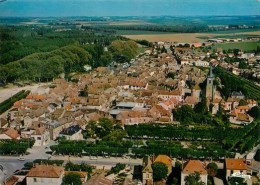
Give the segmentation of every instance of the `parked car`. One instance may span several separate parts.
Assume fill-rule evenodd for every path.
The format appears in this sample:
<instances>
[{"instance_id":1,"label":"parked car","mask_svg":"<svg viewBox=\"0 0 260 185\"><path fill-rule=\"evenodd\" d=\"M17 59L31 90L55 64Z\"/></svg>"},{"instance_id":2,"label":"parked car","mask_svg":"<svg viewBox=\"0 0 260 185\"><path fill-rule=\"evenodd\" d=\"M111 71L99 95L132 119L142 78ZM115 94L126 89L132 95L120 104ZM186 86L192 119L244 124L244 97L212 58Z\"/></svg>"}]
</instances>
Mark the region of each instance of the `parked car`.
<instances>
[{"instance_id":1,"label":"parked car","mask_svg":"<svg viewBox=\"0 0 260 185\"><path fill-rule=\"evenodd\" d=\"M21 161L25 161L25 158L23 157L19 157L18 160Z\"/></svg>"},{"instance_id":2,"label":"parked car","mask_svg":"<svg viewBox=\"0 0 260 185\"><path fill-rule=\"evenodd\" d=\"M91 155L90 160L97 160L97 157L96 156L92 156Z\"/></svg>"}]
</instances>

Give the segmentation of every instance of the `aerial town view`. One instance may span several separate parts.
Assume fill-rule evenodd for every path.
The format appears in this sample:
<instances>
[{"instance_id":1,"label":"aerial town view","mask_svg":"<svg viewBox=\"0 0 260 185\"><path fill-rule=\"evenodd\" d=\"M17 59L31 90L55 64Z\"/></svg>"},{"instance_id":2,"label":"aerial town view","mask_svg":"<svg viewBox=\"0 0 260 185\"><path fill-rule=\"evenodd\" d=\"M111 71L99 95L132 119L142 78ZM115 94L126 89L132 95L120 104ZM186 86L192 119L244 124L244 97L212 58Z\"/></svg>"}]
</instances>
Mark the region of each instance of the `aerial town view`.
<instances>
[{"instance_id":1,"label":"aerial town view","mask_svg":"<svg viewBox=\"0 0 260 185\"><path fill-rule=\"evenodd\" d=\"M260 0L71 0L0 0L0 185L260 185Z\"/></svg>"}]
</instances>

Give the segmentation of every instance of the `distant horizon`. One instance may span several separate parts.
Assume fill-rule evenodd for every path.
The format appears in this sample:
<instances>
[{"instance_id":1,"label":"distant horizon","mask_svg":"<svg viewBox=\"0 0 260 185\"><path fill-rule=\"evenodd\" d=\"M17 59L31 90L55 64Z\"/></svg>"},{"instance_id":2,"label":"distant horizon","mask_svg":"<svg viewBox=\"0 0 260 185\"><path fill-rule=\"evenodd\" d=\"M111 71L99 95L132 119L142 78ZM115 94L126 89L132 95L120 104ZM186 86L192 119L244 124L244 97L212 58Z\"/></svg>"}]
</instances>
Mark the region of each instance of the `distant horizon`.
<instances>
[{"instance_id":1,"label":"distant horizon","mask_svg":"<svg viewBox=\"0 0 260 185\"><path fill-rule=\"evenodd\" d=\"M120 16L116 15L112 15L94 16L90 16L86 15L80 16L82 15L76 16L10 16L0 15L1 18L69 18L86 17L97 17L101 18L110 17L260 17L260 15L188 15L190 16L183 15L177 16L179 15L174 16L176 15L144 15L146 16L140 15L136 16L132 15L126 15Z\"/></svg>"},{"instance_id":2,"label":"distant horizon","mask_svg":"<svg viewBox=\"0 0 260 185\"><path fill-rule=\"evenodd\" d=\"M92 17L117 16L255 16L260 15L260 0L220 0L216 1L212 0L7 0L0 2L0 16L3 17L63 17L85 16Z\"/></svg>"}]
</instances>

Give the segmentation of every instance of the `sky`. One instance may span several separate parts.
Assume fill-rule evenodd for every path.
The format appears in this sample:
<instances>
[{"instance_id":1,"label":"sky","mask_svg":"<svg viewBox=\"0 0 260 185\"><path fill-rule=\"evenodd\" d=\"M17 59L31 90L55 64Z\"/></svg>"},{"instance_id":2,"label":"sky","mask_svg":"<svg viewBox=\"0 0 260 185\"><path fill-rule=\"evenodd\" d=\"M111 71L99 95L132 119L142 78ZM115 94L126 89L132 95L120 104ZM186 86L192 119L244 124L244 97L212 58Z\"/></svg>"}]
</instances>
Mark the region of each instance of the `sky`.
<instances>
[{"instance_id":1,"label":"sky","mask_svg":"<svg viewBox=\"0 0 260 185\"><path fill-rule=\"evenodd\" d=\"M244 15L260 15L260 0L4 0L6 1L0 0L0 16L15 16L24 17L28 16L32 17L69 16L160 16L164 15L177 16L210 16L215 15L219 16Z\"/></svg>"}]
</instances>

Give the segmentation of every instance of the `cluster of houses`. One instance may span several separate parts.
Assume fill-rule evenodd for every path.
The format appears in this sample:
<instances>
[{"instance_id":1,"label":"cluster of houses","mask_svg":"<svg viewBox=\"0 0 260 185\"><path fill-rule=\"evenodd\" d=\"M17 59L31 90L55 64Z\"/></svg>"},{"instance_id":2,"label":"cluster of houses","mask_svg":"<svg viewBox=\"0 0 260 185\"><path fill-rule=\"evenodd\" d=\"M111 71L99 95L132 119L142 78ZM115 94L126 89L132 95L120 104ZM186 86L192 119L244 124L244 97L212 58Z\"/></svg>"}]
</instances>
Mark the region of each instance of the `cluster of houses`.
<instances>
[{"instance_id":1,"label":"cluster of houses","mask_svg":"<svg viewBox=\"0 0 260 185\"><path fill-rule=\"evenodd\" d=\"M80 171L70 171L69 169L67 172L63 166L52 165L40 164L35 164L31 169L27 169L25 168L15 172L13 175L5 180L5 184L8 185L14 185L18 183L20 183L28 185L46 185L44 184L53 185L61 185L63 181L64 176L70 174L70 173L79 175L82 182L83 183L87 182L88 178L88 172Z\"/></svg>"},{"instance_id":2,"label":"cluster of houses","mask_svg":"<svg viewBox=\"0 0 260 185\"><path fill-rule=\"evenodd\" d=\"M171 53L169 44L157 43L158 48L165 47L168 53L158 53L158 49L152 49L148 50L150 54L145 54L139 57L126 69L112 69L108 67L100 67L86 74L81 74L74 77L77 83L69 82L64 79L55 79L50 86L43 86L38 88L37 92L29 94L26 98L15 102L14 106L8 111L8 115L0 120L1 132L0 139L8 137L8 133L20 130L21 132L17 138L32 138L36 140L35 145L39 146L48 144L50 140L55 140L61 137L72 140L83 140L82 131L90 120L97 121L102 117L112 119L123 126L144 123L152 123L156 122L165 123L175 123L172 110L185 105L195 106L201 99L202 94L205 94L208 100L208 106L212 103L212 114L216 114L222 107L228 113L231 123L238 124L249 124L254 120L246 113L253 107L258 105L256 101L251 99L245 99L245 96L240 92L233 92L227 100L223 99L214 84L215 77L211 69L209 73L194 66L222 65L221 60L204 61L202 60L210 54L206 53L195 52L190 48L176 47L175 52L181 60L181 63L177 62L176 57ZM207 80L206 93L201 89L199 85ZM239 105L241 98L246 101L248 105ZM17 134L11 134L14 139ZM221 58L221 52L219 52L219 58ZM152 53L157 55L150 55Z\"/></svg>"},{"instance_id":3,"label":"cluster of houses","mask_svg":"<svg viewBox=\"0 0 260 185\"><path fill-rule=\"evenodd\" d=\"M15 184L19 182L24 183L28 185L39 185L43 184L54 185L58 185L62 184L64 176L71 173L78 174L82 182L87 185L111 184L118 184L114 180L108 177L101 176L97 176L92 178L88 181L88 172L80 171L66 171L63 166L40 164L36 164L30 169L25 168L15 172L12 176L6 179L6 184ZM126 184L131 184L138 185L136 184L150 185L154 184L153 169L152 164L159 162L164 163L167 168L167 178L175 176L179 180L179 184L184 185L186 184L186 177L195 173L199 173L200 181L207 185L209 172L206 165L210 162L202 162L198 160L193 160L178 162L182 165L177 169L181 170L181 174L179 178L175 173L178 171L173 171L173 169L177 163L173 159L166 155L159 155L157 156L148 156L143 159L143 163L141 173L141 182L134 180L129 179L123 183ZM226 158L224 164L224 168L226 176L226 180L229 181L231 178L236 177L242 178L245 182L249 180L252 174L251 170L247 166L246 159L232 159Z\"/></svg>"},{"instance_id":4,"label":"cluster of houses","mask_svg":"<svg viewBox=\"0 0 260 185\"><path fill-rule=\"evenodd\" d=\"M153 171L152 164L156 162L160 162L164 163L167 167L168 168L168 172L167 176L173 175L174 176L172 168L175 167L176 161L174 161L169 157L166 155L159 155L155 157L151 156L144 158L143 164L142 175L142 181L143 185L152 185L154 181L153 176ZM193 174L197 172L200 174L200 181L204 183L206 185L208 184L208 173L207 164L206 162L202 162L199 160L188 160L190 161L181 162L181 172L180 183L181 185L185 185L185 178L188 176ZM231 178L236 177L243 178L245 182L246 181L251 178L250 177L252 172L247 168L247 164L245 159L231 159L227 158L224 163L224 167L226 175L226 179L228 182Z\"/></svg>"},{"instance_id":5,"label":"cluster of houses","mask_svg":"<svg viewBox=\"0 0 260 185\"><path fill-rule=\"evenodd\" d=\"M217 52L217 58L210 61L205 60L211 53L195 52L190 48L176 47L175 50L181 62L177 61L176 56L172 55L170 50L170 46L163 43L157 43L159 47L165 47L168 53L158 53L158 50L154 49L147 50L143 55L131 62L131 66L124 69L118 68L100 67L85 74L76 75L73 80L78 82L70 82L63 79L57 79L53 81L51 85L39 87L36 92L31 93L27 97L16 102L6 115L0 119L0 139L13 139L30 138L35 140L35 146L41 146L48 145L52 140L56 140L63 137L69 140L83 140L83 136L82 132L90 120L97 121L101 118L106 117L122 125L131 125L143 123L169 123L176 124L172 111L184 105L190 105L193 109L195 105L200 102L203 94L205 95L208 101L208 106L212 105L212 114L216 114L221 109L226 111L231 123L236 124L250 124L254 119L247 113L251 108L258 105L257 101L250 99L246 99L244 95L240 92L233 92L227 100L223 99L214 84L215 77L211 67L209 73L197 66L209 67L217 65L229 69L231 64L223 62L224 53ZM53 166L39 165L32 168L25 177L28 185L45 184L60 184L63 177L66 172L63 167ZM143 177L143 184L153 184L153 172L151 164L160 161L167 165L169 175L172 171L173 160L167 156L160 155L156 157L148 157L144 160ZM181 184L184 184L184 180L186 176L197 171L201 173L201 180L207 184L207 170L205 164L199 161L190 160L182 169ZM236 175L247 174L247 166L244 160L238 159L226 159L225 163L227 172L227 178ZM259 56L252 55L241 53L241 57L248 57L248 64L251 61L259 63ZM202 90L200 85L206 80L206 89ZM77 171L81 175L83 182L87 175ZM240 105L242 99L246 104ZM18 174L12 178L20 178ZM232 68L235 69L233 63Z\"/></svg>"}]
</instances>

